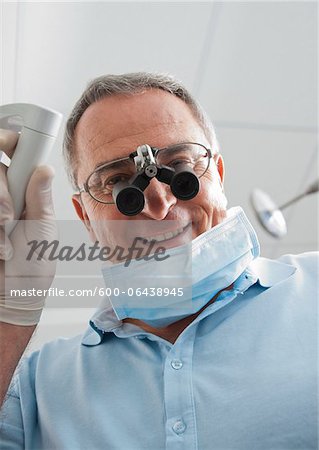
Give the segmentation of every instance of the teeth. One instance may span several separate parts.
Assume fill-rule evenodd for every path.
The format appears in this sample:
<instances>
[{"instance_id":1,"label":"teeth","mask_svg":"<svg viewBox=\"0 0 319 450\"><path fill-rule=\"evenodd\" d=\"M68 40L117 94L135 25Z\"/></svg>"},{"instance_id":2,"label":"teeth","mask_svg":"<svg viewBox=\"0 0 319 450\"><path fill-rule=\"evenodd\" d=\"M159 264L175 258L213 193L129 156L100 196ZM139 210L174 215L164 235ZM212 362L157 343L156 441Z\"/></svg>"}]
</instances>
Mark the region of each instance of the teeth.
<instances>
[{"instance_id":1,"label":"teeth","mask_svg":"<svg viewBox=\"0 0 319 450\"><path fill-rule=\"evenodd\" d=\"M184 231L184 228L181 228L173 232L168 232L161 235L159 235L152 237L148 237L147 240L150 241L154 241L159 242L170 239L180 234Z\"/></svg>"}]
</instances>

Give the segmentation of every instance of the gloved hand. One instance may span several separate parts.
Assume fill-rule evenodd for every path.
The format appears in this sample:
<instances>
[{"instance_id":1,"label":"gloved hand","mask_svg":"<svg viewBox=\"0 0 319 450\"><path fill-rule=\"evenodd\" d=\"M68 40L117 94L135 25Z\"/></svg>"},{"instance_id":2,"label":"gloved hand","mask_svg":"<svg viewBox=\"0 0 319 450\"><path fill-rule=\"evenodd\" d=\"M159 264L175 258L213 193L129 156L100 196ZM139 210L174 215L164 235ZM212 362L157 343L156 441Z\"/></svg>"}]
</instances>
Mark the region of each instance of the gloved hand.
<instances>
[{"instance_id":1,"label":"gloved hand","mask_svg":"<svg viewBox=\"0 0 319 450\"><path fill-rule=\"evenodd\" d=\"M28 184L25 197L26 203L25 209L15 228L9 236L5 233L5 222L13 219L13 213L12 200L8 190L6 165L0 164L0 299L0 321L16 325L28 326L38 324L45 301L45 295L23 295L30 290L44 290L49 288L54 278L56 261L49 261L45 258L38 261L34 254L31 260L27 260L31 247L27 243L33 240L39 241L46 240L50 242L57 238L57 231L52 200L51 187L54 171L50 166L42 166L37 168L32 175ZM0 129L0 147L11 159L18 139L18 134L11 131ZM25 291L20 296L18 291Z\"/></svg>"}]
</instances>

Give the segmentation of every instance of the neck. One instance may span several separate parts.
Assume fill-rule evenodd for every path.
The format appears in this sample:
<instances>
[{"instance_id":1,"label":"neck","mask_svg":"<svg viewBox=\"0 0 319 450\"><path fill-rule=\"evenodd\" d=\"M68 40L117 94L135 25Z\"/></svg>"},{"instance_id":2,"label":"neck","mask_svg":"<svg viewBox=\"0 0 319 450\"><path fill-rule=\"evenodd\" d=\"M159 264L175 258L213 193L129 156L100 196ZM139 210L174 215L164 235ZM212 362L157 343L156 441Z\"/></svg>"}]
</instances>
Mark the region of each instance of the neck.
<instances>
[{"instance_id":1,"label":"neck","mask_svg":"<svg viewBox=\"0 0 319 450\"><path fill-rule=\"evenodd\" d=\"M147 332L151 333L160 337L174 344L179 336L188 326L191 323L210 305L214 302L222 291L220 291L203 307L196 313L186 317L167 326L162 328L157 328L153 327L142 321L138 319L132 318L128 318L122 320L126 323L131 323L138 326ZM224 289L222 290L229 290L232 288L233 284Z\"/></svg>"}]
</instances>

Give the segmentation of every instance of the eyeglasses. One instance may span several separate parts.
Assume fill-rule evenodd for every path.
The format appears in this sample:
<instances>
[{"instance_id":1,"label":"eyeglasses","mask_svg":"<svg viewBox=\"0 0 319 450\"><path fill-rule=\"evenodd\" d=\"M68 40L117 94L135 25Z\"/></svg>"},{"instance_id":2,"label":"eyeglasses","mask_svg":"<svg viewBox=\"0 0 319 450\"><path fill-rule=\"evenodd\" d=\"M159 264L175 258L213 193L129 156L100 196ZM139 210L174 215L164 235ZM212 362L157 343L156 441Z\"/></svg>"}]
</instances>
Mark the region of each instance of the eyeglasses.
<instances>
[{"instance_id":1,"label":"eyeglasses","mask_svg":"<svg viewBox=\"0 0 319 450\"><path fill-rule=\"evenodd\" d=\"M101 203L108 204L114 204L112 193L114 186L119 182L128 181L137 172L133 157L137 155L134 151L130 156L100 165L91 173L82 187L79 192L87 192L92 198ZM208 170L212 156L212 151L201 144L189 142L185 143L180 143L164 148L159 149L152 147L152 151L157 165L162 166L167 166L176 170L179 164L188 165L195 173L198 178L202 177Z\"/></svg>"}]
</instances>

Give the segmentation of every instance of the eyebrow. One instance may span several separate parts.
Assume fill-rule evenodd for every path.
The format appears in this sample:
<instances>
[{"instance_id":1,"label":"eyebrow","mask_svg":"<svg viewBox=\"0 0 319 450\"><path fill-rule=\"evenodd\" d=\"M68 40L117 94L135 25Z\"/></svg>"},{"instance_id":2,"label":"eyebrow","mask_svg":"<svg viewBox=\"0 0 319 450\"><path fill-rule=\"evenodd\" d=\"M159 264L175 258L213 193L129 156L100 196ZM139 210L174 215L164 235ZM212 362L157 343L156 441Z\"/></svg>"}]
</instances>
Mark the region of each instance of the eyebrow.
<instances>
[{"instance_id":1,"label":"eyebrow","mask_svg":"<svg viewBox=\"0 0 319 450\"><path fill-rule=\"evenodd\" d=\"M112 162L113 161L105 162L105 161L98 164L94 169L94 171L99 171L97 170L104 168L102 167L108 166L108 168L113 169L119 167L126 166L124 165L129 165L132 163L132 159L129 157L124 157L122 158L121 158Z\"/></svg>"}]
</instances>

